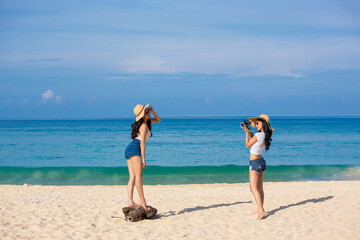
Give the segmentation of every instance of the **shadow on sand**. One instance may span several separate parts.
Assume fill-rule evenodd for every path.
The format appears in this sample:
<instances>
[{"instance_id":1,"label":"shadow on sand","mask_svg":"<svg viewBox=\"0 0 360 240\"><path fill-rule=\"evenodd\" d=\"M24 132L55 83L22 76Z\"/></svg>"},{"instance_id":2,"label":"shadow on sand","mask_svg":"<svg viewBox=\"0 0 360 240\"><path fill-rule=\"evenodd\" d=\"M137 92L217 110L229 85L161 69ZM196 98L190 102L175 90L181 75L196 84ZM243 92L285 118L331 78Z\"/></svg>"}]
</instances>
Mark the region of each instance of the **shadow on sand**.
<instances>
[{"instance_id":1,"label":"shadow on sand","mask_svg":"<svg viewBox=\"0 0 360 240\"><path fill-rule=\"evenodd\" d=\"M230 206L235 205L248 203L252 203L252 201L246 201L242 202L237 202L225 204L226 203L220 204L216 204L208 206L199 206L192 208L186 208L178 212L174 211L169 211L165 213L154 215L156 216L151 219L158 219L160 218L173 216L191 212L209 209L214 208ZM323 202L329 200L333 198L333 196L325 196L327 197L309 199L296 203L287 205L285 206L279 206L281 207L275 209L268 212L266 218L273 215L279 211L292 207L302 205L309 203L316 203Z\"/></svg>"},{"instance_id":2,"label":"shadow on sand","mask_svg":"<svg viewBox=\"0 0 360 240\"><path fill-rule=\"evenodd\" d=\"M252 203L252 201L247 201L243 202L239 202L218 204L216 204L208 206L199 206L192 208L186 208L178 212L174 211L170 211L162 214L157 214L153 219L161 218L164 217L168 217L173 216L195 211L204 210L214 208L230 206L235 205L247 203Z\"/></svg>"},{"instance_id":3,"label":"shadow on sand","mask_svg":"<svg viewBox=\"0 0 360 240\"><path fill-rule=\"evenodd\" d=\"M333 198L333 196L328 196L326 197L318 198L308 199L297 203L286 205L288 206L280 206L280 207L275 209L268 212L266 218L270 216L275 214L277 212L286 209L290 207L302 205L309 203L314 203L323 202L329 200Z\"/></svg>"}]
</instances>

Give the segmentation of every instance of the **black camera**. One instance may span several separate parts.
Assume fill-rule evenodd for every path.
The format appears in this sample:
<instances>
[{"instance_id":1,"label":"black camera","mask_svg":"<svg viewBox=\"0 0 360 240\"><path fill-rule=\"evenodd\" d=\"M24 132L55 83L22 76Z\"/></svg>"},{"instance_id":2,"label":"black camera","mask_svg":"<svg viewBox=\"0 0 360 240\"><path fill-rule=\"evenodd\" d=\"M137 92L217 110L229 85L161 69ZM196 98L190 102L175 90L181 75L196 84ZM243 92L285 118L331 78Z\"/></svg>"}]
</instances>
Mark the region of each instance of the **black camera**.
<instances>
[{"instance_id":1,"label":"black camera","mask_svg":"<svg viewBox=\"0 0 360 240\"><path fill-rule=\"evenodd\" d=\"M245 120L244 121L240 123L240 126L243 128L245 128L250 131L251 130L250 127L250 122Z\"/></svg>"}]
</instances>

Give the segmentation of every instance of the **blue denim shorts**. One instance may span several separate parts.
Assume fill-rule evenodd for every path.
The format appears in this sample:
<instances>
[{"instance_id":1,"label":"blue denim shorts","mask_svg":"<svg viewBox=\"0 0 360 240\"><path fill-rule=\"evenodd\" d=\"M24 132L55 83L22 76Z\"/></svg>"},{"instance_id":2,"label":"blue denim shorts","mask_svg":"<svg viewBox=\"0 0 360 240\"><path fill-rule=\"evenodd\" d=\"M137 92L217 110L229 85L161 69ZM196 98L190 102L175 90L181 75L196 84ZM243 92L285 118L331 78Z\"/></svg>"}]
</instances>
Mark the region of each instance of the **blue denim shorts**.
<instances>
[{"instance_id":1,"label":"blue denim shorts","mask_svg":"<svg viewBox=\"0 0 360 240\"><path fill-rule=\"evenodd\" d=\"M125 151L125 158L128 159L133 156L141 156L140 145L140 140L136 139L134 139L127 147Z\"/></svg>"},{"instance_id":2,"label":"blue denim shorts","mask_svg":"<svg viewBox=\"0 0 360 240\"><path fill-rule=\"evenodd\" d=\"M261 157L262 158L251 160L249 162L250 166L250 170L255 171L259 174L262 172L264 172L266 169L266 164L265 160Z\"/></svg>"}]
</instances>

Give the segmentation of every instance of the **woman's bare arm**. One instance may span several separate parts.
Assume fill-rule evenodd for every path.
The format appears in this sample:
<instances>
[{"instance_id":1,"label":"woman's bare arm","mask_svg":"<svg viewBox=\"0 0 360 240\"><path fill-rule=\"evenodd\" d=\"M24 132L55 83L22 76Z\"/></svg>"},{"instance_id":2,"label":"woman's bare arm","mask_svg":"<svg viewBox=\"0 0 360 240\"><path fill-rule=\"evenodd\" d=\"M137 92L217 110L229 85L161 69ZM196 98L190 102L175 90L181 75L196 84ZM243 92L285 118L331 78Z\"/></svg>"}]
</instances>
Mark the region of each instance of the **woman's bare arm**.
<instances>
[{"instance_id":1,"label":"woman's bare arm","mask_svg":"<svg viewBox=\"0 0 360 240\"><path fill-rule=\"evenodd\" d=\"M139 130L140 136L140 146L142 158L142 163L144 169L146 167L145 154L145 148L146 134L148 130L147 124L143 123L140 128Z\"/></svg>"},{"instance_id":2,"label":"woman's bare arm","mask_svg":"<svg viewBox=\"0 0 360 240\"><path fill-rule=\"evenodd\" d=\"M154 110L152 106L150 106L149 109L149 111L153 114L155 118L151 118L151 123L156 123L161 122L161 119Z\"/></svg>"},{"instance_id":3,"label":"woman's bare arm","mask_svg":"<svg viewBox=\"0 0 360 240\"><path fill-rule=\"evenodd\" d=\"M250 133L251 132L246 131L246 141L245 139L246 148L250 148L252 146L257 142L257 136L252 134L253 133L251 133L253 136L254 137L250 137Z\"/></svg>"}]
</instances>

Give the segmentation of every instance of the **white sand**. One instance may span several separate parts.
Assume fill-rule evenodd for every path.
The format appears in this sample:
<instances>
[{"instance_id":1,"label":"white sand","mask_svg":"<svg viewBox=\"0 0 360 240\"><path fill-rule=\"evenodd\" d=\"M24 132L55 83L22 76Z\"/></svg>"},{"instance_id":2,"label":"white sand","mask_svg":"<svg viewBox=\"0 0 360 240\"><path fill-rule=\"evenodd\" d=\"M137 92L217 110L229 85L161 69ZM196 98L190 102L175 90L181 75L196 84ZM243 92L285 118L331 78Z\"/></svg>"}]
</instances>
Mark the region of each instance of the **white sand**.
<instances>
[{"instance_id":1,"label":"white sand","mask_svg":"<svg viewBox=\"0 0 360 240\"><path fill-rule=\"evenodd\" d=\"M149 205L158 208L157 218L134 223L125 221L121 208L127 204L126 186L28 186L0 185L0 239L161 239L317 239L360 239L360 181L319 182L265 183L265 210L269 211L270 215L262 221L256 220L256 216L249 216L256 206L247 184L176 185L168 186L145 186L145 195Z\"/></svg>"}]
</instances>

